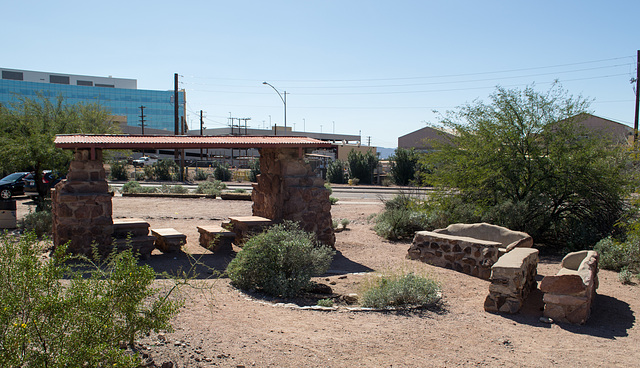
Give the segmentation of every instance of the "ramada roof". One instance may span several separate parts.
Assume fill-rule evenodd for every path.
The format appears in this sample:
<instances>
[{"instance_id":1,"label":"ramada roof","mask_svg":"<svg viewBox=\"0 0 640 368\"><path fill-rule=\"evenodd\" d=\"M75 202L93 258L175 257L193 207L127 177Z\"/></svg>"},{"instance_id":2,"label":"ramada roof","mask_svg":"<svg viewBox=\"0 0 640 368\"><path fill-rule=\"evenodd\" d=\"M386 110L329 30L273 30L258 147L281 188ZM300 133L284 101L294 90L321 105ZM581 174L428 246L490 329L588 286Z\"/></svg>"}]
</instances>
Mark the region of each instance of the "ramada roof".
<instances>
[{"instance_id":1,"label":"ramada roof","mask_svg":"<svg viewBox=\"0 0 640 368\"><path fill-rule=\"evenodd\" d=\"M169 136L145 135L106 135L76 134L74 135L57 135L54 142L57 148L68 149L143 149L150 148L154 149L169 148L173 149L226 148L308 148L331 147L331 143L307 137L281 136L187 136L183 135Z\"/></svg>"}]
</instances>

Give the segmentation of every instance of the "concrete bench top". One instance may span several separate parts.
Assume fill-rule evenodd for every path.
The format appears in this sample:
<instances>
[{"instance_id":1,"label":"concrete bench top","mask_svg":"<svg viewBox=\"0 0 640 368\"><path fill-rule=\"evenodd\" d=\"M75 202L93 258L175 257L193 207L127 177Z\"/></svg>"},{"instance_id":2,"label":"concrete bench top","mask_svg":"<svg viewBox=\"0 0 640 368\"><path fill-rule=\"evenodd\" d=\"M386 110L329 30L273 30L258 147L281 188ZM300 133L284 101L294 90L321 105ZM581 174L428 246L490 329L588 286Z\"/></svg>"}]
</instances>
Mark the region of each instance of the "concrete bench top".
<instances>
[{"instance_id":1,"label":"concrete bench top","mask_svg":"<svg viewBox=\"0 0 640 368\"><path fill-rule=\"evenodd\" d=\"M428 231L418 231L415 236L430 237L434 238L445 239L451 241L465 242L482 245L484 246L495 247L497 248L502 246L502 244L498 242L491 241L480 239L462 236L452 235L434 232Z\"/></svg>"},{"instance_id":2,"label":"concrete bench top","mask_svg":"<svg viewBox=\"0 0 640 368\"><path fill-rule=\"evenodd\" d=\"M149 223L139 218L123 218L119 219L113 219L113 223L114 225L141 226L149 226Z\"/></svg>"},{"instance_id":3,"label":"concrete bench top","mask_svg":"<svg viewBox=\"0 0 640 368\"><path fill-rule=\"evenodd\" d=\"M491 268L508 268L517 269L521 268L525 260L529 257L538 254L538 250L530 248L515 248L499 258L497 262Z\"/></svg>"},{"instance_id":4,"label":"concrete bench top","mask_svg":"<svg viewBox=\"0 0 640 368\"><path fill-rule=\"evenodd\" d=\"M160 229L150 229L152 235L170 238L175 237L186 237L186 235L179 232L173 228L162 228Z\"/></svg>"},{"instance_id":5,"label":"concrete bench top","mask_svg":"<svg viewBox=\"0 0 640 368\"><path fill-rule=\"evenodd\" d=\"M197 228L199 233L217 233L223 236L234 236L235 238L235 233L224 228L218 225L207 225L205 226L198 226Z\"/></svg>"},{"instance_id":6,"label":"concrete bench top","mask_svg":"<svg viewBox=\"0 0 640 368\"><path fill-rule=\"evenodd\" d=\"M273 221L267 218L262 217L258 216L239 216L235 217L229 217L230 222L238 222L243 223L249 225L264 225L271 224Z\"/></svg>"}]
</instances>

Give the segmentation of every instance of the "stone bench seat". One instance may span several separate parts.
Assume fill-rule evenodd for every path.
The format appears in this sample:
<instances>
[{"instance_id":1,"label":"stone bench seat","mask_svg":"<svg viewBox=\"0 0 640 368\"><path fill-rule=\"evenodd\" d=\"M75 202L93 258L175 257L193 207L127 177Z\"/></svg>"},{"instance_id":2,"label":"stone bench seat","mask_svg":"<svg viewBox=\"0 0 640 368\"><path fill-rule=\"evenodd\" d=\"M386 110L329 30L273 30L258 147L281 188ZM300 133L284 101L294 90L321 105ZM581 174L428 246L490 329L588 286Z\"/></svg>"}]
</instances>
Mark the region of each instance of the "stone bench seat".
<instances>
[{"instance_id":1,"label":"stone bench seat","mask_svg":"<svg viewBox=\"0 0 640 368\"><path fill-rule=\"evenodd\" d=\"M234 242L237 246L243 244L246 239L252 235L262 232L266 228L274 223L272 220L264 217L256 216L237 216L235 217L229 217L228 229L229 229L235 233L235 238Z\"/></svg>"},{"instance_id":2,"label":"stone bench seat","mask_svg":"<svg viewBox=\"0 0 640 368\"><path fill-rule=\"evenodd\" d=\"M180 251L183 245L186 244L186 235L179 232L173 228L161 228L159 229L151 229L151 233L155 238L155 248L159 250L164 253Z\"/></svg>"},{"instance_id":3,"label":"stone bench seat","mask_svg":"<svg viewBox=\"0 0 640 368\"><path fill-rule=\"evenodd\" d=\"M599 256L597 252L584 250L567 254L562 260L559 272L555 275L544 277L540 285L540 290L544 293L543 300L545 304L544 315L556 321L575 324L584 324L590 315L591 307L596 294L596 290L598 286L598 260Z\"/></svg>"},{"instance_id":4,"label":"stone bench seat","mask_svg":"<svg viewBox=\"0 0 640 368\"><path fill-rule=\"evenodd\" d=\"M529 248L516 248L499 258L497 262L491 267L491 283L489 287L489 294L486 299L484 305L485 311L495 313L506 313L513 314L518 312L531 291L537 289L536 275L537 277L538 250Z\"/></svg>"},{"instance_id":5,"label":"stone bench seat","mask_svg":"<svg viewBox=\"0 0 640 368\"><path fill-rule=\"evenodd\" d=\"M206 226L198 226L197 229L200 234L199 241L199 245L214 252L229 251L232 249L232 244L236 237L237 234L218 225L208 225Z\"/></svg>"}]
</instances>

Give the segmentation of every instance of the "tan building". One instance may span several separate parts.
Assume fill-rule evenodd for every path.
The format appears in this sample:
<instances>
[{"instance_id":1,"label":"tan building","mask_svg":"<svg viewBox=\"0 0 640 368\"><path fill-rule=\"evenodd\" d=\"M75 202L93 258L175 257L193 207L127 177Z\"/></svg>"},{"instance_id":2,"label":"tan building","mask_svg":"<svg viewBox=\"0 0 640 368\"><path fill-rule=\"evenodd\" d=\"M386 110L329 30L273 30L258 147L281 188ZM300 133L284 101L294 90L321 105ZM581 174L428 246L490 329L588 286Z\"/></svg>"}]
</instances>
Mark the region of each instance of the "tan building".
<instances>
[{"instance_id":1,"label":"tan building","mask_svg":"<svg viewBox=\"0 0 640 368\"><path fill-rule=\"evenodd\" d=\"M449 141L451 134L445 132L440 130L429 127L425 127L416 131L409 133L398 138L398 147L407 149L414 148L420 151L429 151L433 149L433 142L445 142Z\"/></svg>"},{"instance_id":2,"label":"tan building","mask_svg":"<svg viewBox=\"0 0 640 368\"><path fill-rule=\"evenodd\" d=\"M631 143L633 139L633 128L626 125L590 114L585 113L574 117L575 123L584 127L589 131L593 132L602 137L611 139L615 144L626 143Z\"/></svg>"}]
</instances>

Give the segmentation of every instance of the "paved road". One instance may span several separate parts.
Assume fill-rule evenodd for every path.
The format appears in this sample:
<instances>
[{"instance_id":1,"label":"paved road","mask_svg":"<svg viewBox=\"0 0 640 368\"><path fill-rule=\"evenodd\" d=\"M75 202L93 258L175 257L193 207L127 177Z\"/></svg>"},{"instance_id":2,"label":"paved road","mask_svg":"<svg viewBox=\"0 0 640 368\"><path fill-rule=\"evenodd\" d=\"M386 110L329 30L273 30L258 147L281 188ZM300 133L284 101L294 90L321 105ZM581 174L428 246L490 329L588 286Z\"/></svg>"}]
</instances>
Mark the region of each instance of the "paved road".
<instances>
[{"instance_id":1,"label":"paved road","mask_svg":"<svg viewBox=\"0 0 640 368\"><path fill-rule=\"evenodd\" d=\"M384 187L372 186L334 186L332 196L344 201L371 202L378 202L382 200L390 199L402 190L411 193L428 194L429 188L422 188L418 189L414 188L409 189L403 188ZM243 189L249 191L253 190L251 184L245 183L226 184L229 189ZM121 189L123 182L110 182L109 185L113 188ZM141 186L158 186L162 183L149 183L141 182ZM198 185L184 184L182 185L190 190L196 189Z\"/></svg>"}]
</instances>

